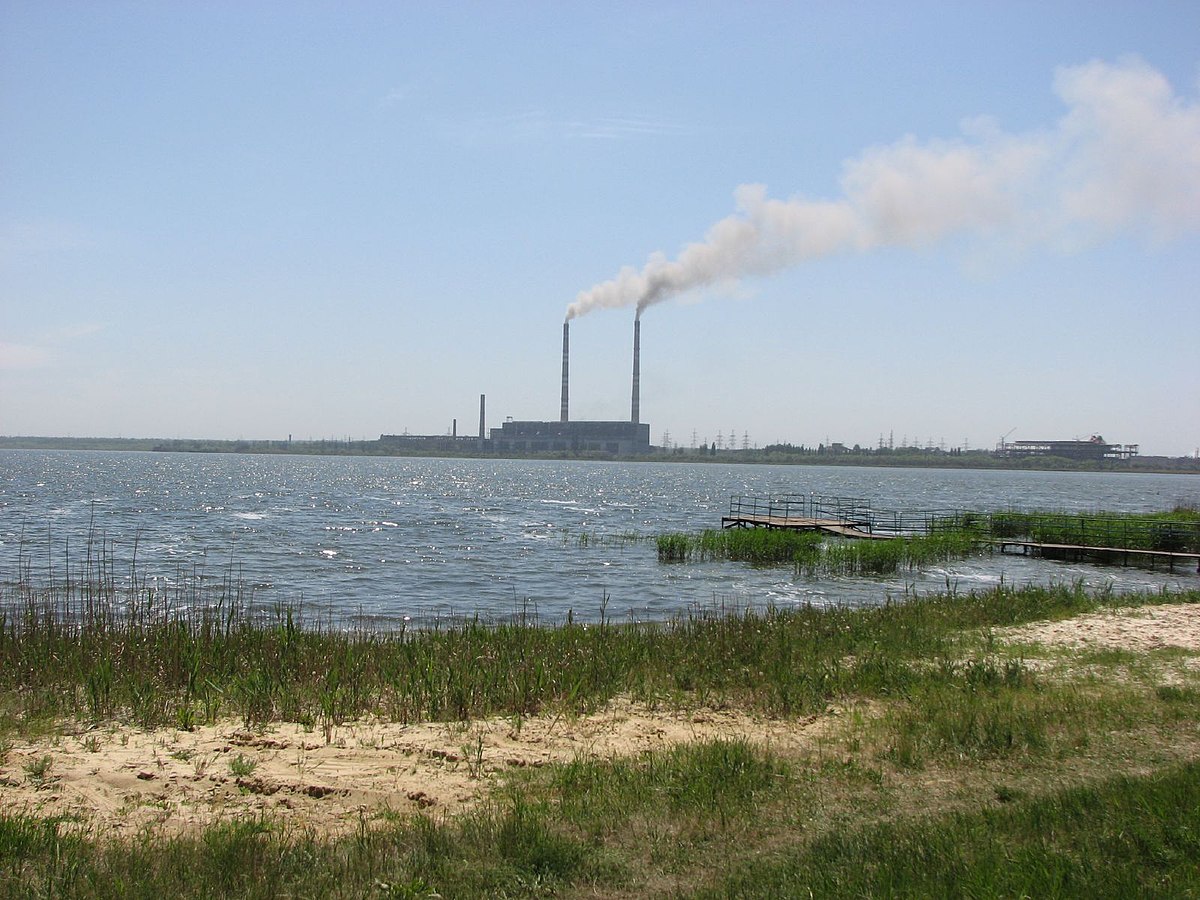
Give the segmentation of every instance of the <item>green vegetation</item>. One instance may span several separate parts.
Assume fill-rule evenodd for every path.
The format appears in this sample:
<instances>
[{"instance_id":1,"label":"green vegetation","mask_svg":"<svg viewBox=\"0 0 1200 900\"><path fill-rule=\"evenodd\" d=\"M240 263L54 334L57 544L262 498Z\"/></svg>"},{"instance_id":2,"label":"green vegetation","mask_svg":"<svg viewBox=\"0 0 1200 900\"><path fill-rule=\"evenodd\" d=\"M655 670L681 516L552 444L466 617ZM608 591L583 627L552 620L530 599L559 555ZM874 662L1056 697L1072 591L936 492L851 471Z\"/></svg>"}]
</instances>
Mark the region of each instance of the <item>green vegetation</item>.
<instances>
[{"instance_id":1,"label":"green vegetation","mask_svg":"<svg viewBox=\"0 0 1200 900\"><path fill-rule=\"evenodd\" d=\"M974 532L960 531L940 531L929 535L881 540L836 540L823 546L820 553L796 561L798 573L836 575L881 575L903 570L916 570L931 564L962 558L981 552L981 544Z\"/></svg>"},{"instance_id":2,"label":"green vegetation","mask_svg":"<svg viewBox=\"0 0 1200 900\"><path fill-rule=\"evenodd\" d=\"M368 631L307 619L302 608L253 609L231 578L212 588L185 583L167 597L134 577L128 590L94 577L2 588L0 601L0 767L0 778L54 785L54 755L34 756L20 768L4 759L21 739L87 721L187 727L233 717L249 727L283 719L319 728L371 714L398 721L548 714L566 719L621 695L661 708L751 711L812 732L807 744L789 747L745 739L706 740L627 757L587 758L509 771L489 801L459 816L365 812L352 832L338 837L289 828L270 818L241 819L181 837L151 830L116 841L79 818L0 812L0 897L246 896L423 897L662 896L1000 896L1193 895L1200 891L1200 834L1194 825L1200 785L1193 738L1200 723L1200 676L1194 652L1181 650L1068 652L1005 644L996 628L1126 605L1200 603L1200 591L1125 598L1064 586L892 600L874 608L695 610L664 623L460 623L422 631ZM251 776L254 760L239 753L226 763L231 776Z\"/></svg>"},{"instance_id":3,"label":"green vegetation","mask_svg":"<svg viewBox=\"0 0 1200 900\"><path fill-rule=\"evenodd\" d=\"M798 556L807 556L817 550L822 542L822 536L816 533L764 528L707 529L698 534L674 533L657 536L658 559L662 562L701 562L713 560L745 561L757 565L773 565L794 562Z\"/></svg>"},{"instance_id":4,"label":"green vegetation","mask_svg":"<svg viewBox=\"0 0 1200 900\"><path fill-rule=\"evenodd\" d=\"M878 540L828 538L818 533L766 528L732 528L719 530L708 529L698 534L670 533L657 537L658 558L662 562L701 562L711 560L747 561L755 565L792 564L799 576L852 576L888 574L903 570L915 570L933 563L963 558L981 551L983 545L976 530L941 530L928 535Z\"/></svg>"},{"instance_id":5,"label":"green vegetation","mask_svg":"<svg viewBox=\"0 0 1200 900\"><path fill-rule=\"evenodd\" d=\"M228 579L208 598L198 585L181 585L170 598L142 585L122 593L110 578L81 585L66 581L41 591L26 583L0 595L0 737L5 721L121 718L147 728L162 725L184 728L236 715L248 726L279 719L329 729L353 718L374 714L398 722L534 713L564 704L576 711L591 709L621 693L654 702L686 692L784 715L818 711L837 696L885 696L909 689L913 662L944 652L945 623L965 628L1011 621L1024 608L1028 617L1092 608L1096 602L1081 591L1064 588L998 591L943 600L914 597L868 609L769 609L726 616L721 610L694 610L663 623L567 623L551 628L522 620L492 625L476 620L423 632L352 630L327 621L307 621L301 608L252 609Z\"/></svg>"},{"instance_id":6,"label":"green vegetation","mask_svg":"<svg viewBox=\"0 0 1200 900\"><path fill-rule=\"evenodd\" d=\"M700 891L698 897L870 896L1109 897L1159 896L1186 897L1200 891L1200 832L1196 827L1196 809L1200 807L1200 765L1192 763L1144 777L1117 776L1094 785L1053 792L1043 797L1000 808L894 822L828 835L779 861L744 865L717 890Z\"/></svg>"},{"instance_id":7,"label":"green vegetation","mask_svg":"<svg viewBox=\"0 0 1200 900\"><path fill-rule=\"evenodd\" d=\"M723 560L743 561L760 566L794 564L796 574L809 577L885 575L967 557L984 551L990 541L1009 539L1052 545L1168 552L1200 553L1200 509L1180 505L1169 511L1153 513L1069 513L1021 512L928 514L919 526L928 533L887 539L837 538L814 532L767 528L708 529L697 534L669 533L656 537L659 562L672 563ZM1100 553L1096 562L1130 562L1124 556ZM1133 562L1153 566L1153 557ZM1051 555L1052 548L1042 548L1042 555Z\"/></svg>"},{"instance_id":8,"label":"green vegetation","mask_svg":"<svg viewBox=\"0 0 1200 900\"><path fill-rule=\"evenodd\" d=\"M1154 513L1125 513L1117 514L1105 512L1071 514L1061 513L1011 512L993 513L988 518L990 534L997 538L1025 539L1042 543L1147 550L1200 553L1200 509L1178 505L1174 510Z\"/></svg>"},{"instance_id":9,"label":"green vegetation","mask_svg":"<svg viewBox=\"0 0 1200 900\"><path fill-rule=\"evenodd\" d=\"M1171 766L1147 777L1120 776L972 811L926 815L838 828L766 855L754 847L719 859L730 871L715 871L705 852L734 853L739 840L760 836L759 807L777 815L781 802L814 800L803 779L743 745L716 743L633 764L624 772L603 763L555 767L545 799L530 803L513 794L477 814L441 824L426 818L362 829L353 837L323 841L311 835L285 833L265 820L246 820L211 827L199 837L165 838L150 835L128 844L113 844L71 828L67 822L0 814L0 858L11 865L0 876L0 892L7 896L115 897L165 895L182 897L373 896L412 898L590 896L792 897L931 896L1193 896L1200 888L1200 835L1194 825L1200 800L1200 765ZM709 885L688 884L690 854ZM853 791L854 779L823 772L823 777ZM695 783L705 786L698 793L677 788Z\"/></svg>"}]
</instances>

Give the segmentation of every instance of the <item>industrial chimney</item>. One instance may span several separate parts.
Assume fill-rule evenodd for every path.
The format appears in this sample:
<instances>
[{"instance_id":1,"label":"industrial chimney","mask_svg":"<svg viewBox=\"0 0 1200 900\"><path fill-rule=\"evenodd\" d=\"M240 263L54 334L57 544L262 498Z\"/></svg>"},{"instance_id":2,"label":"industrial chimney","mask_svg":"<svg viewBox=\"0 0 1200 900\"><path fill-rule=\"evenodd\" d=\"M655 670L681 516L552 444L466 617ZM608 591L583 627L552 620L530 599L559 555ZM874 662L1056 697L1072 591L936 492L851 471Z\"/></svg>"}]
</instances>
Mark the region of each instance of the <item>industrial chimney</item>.
<instances>
[{"instance_id":1,"label":"industrial chimney","mask_svg":"<svg viewBox=\"0 0 1200 900\"><path fill-rule=\"evenodd\" d=\"M563 329L562 372L561 399L560 421L564 423L568 422L569 398L569 322L564 322Z\"/></svg>"},{"instance_id":2,"label":"industrial chimney","mask_svg":"<svg viewBox=\"0 0 1200 900\"><path fill-rule=\"evenodd\" d=\"M638 424L640 419L640 318L635 318L634 328L633 353L631 420L632 424Z\"/></svg>"},{"instance_id":3,"label":"industrial chimney","mask_svg":"<svg viewBox=\"0 0 1200 900\"><path fill-rule=\"evenodd\" d=\"M485 394L481 394L480 397L479 420L479 439L482 445L485 439Z\"/></svg>"}]
</instances>

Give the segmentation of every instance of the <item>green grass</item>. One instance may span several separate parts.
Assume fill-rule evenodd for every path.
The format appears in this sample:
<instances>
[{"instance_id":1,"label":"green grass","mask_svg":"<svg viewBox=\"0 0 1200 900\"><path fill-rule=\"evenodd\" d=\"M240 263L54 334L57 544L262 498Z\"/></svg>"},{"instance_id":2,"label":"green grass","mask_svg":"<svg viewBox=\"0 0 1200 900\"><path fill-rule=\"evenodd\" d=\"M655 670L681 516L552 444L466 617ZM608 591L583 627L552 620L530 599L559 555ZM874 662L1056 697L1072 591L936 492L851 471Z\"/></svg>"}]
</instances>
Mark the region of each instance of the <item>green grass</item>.
<instances>
[{"instance_id":1,"label":"green grass","mask_svg":"<svg viewBox=\"0 0 1200 900\"><path fill-rule=\"evenodd\" d=\"M1200 809L1200 765L1193 763L1142 777L1119 777L1010 804L1003 808L890 822L857 830L838 830L775 862L744 865L718 888L699 892L696 897L791 897L798 896L859 897L1185 897L1200 894L1200 831L1195 810Z\"/></svg>"},{"instance_id":2,"label":"green grass","mask_svg":"<svg viewBox=\"0 0 1200 900\"><path fill-rule=\"evenodd\" d=\"M0 876L0 895L107 897L167 895L185 897L369 896L426 897L437 893L444 897L543 896L571 883L635 884L640 874L618 855L603 849L603 839L626 829L631 808L653 816L684 817L693 826L720 829L722 822L752 814L759 798L780 794L788 784L785 767L742 742L717 741L646 756L635 762L574 762L551 769L544 794L512 790L476 812L449 821L415 817L361 827L354 836L322 842L307 834L288 833L265 819L249 819L211 826L198 836L170 838L149 834L126 844L108 843L98 835L81 834L66 821L0 813L0 860L9 866Z\"/></svg>"},{"instance_id":3,"label":"green grass","mask_svg":"<svg viewBox=\"0 0 1200 900\"><path fill-rule=\"evenodd\" d=\"M874 608L695 609L663 623L462 622L425 631L369 631L306 618L303 608L253 609L232 580L216 586L185 585L186 596L165 596L139 583L124 591L107 582L21 583L0 596L0 763L19 739L79 720L179 727L233 717L250 726L284 719L323 729L368 714L399 721L586 711L622 694L659 706L730 708L776 717L820 716L829 726L807 751L787 754L739 739L705 741L622 758L584 759L508 772L503 787L480 807L454 818L365 813L352 834L332 838L256 818L223 823L186 837L148 831L116 842L79 820L0 812L0 897L276 897L809 896L938 896L948 891L983 896L1187 895L1198 891L1197 767L1168 764L1200 722L1200 687L1186 651L1065 653L1040 668L999 645L991 629L1136 603L1200 603L1200 592L1119 597L1074 586L1002 588L979 593L891 599ZM56 767L49 755L6 770L5 777L53 784ZM253 760L231 756L228 774L249 778ZM1070 770L1093 782L1064 790L1062 780ZM1126 769L1151 773L1142 778L1107 779ZM936 789L952 782L958 791L947 801Z\"/></svg>"},{"instance_id":4,"label":"green grass","mask_svg":"<svg viewBox=\"0 0 1200 900\"><path fill-rule=\"evenodd\" d=\"M864 609L769 608L757 610L694 609L663 623L565 623L553 628L523 619L497 624L474 620L425 631L369 631L306 618L302 607L253 608L227 583L208 596L201 585L188 586L188 604L141 586L122 592L110 582L85 588L62 581L43 588L26 583L0 593L0 732L64 717L95 722L116 718L148 727L165 724L183 729L237 715L248 726L270 721L293 721L329 732L346 720L370 714L401 722L531 714L547 709L587 711L620 694L655 702L685 695L706 701L739 703L777 715L818 711L842 695L893 696L906 690L920 661L943 655L952 630L1073 614L1116 602L1069 586L1015 590L1007 587L978 594L941 597L909 597Z\"/></svg>"},{"instance_id":5,"label":"green grass","mask_svg":"<svg viewBox=\"0 0 1200 900\"><path fill-rule=\"evenodd\" d=\"M634 761L576 762L553 767L542 784L527 782L474 813L455 819L407 818L361 825L352 836L323 840L310 833L287 831L266 819L246 819L212 826L196 836L166 837L152 832L122 843L82 831L67 820L0 813L0 896L143 897L161 896L504 897L647 895L718 897L860 896L1193 896L1200 889L1199 764L1172 766L1142 777L1122 776L1030 796L1024 789L996 789L980 809L932 814L928 811L863 822L853 812L871 820L873 785L850 791L853 780L828 767L797 777L788 766L739 742L711 742ZM829 782L841 784L843 814L824 828L813 814L830 801ZM780 815L781 808L801 811L796 823ZM790 830L768 827L782 818Z\"/></svg>"}]
</instances>

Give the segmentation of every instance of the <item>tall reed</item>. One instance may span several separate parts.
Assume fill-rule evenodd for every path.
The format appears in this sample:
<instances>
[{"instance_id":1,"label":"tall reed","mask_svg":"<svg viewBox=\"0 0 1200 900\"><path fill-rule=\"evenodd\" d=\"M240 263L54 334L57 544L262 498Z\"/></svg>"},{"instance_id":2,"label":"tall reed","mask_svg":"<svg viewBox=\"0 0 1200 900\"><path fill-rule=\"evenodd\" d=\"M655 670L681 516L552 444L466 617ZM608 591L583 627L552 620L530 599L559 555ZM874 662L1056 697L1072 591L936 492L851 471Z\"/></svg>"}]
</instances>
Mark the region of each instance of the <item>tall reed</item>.
<instances>
[{"instance_id":1,"label":"tall reed","mask_svg":"<svg viewBox=\"0 0 1200 900\"><path fill-rule=\"evenodd\" d=\"M184 579L164 589L142 579L56 577L36 584L28 571L19 584L0 587L0 728L31 720L124 718L143 725L168 724L184 728L234 715L251 725L271 720L294 721L329 732L343 721L370 713L400 722L535 713L548 707L586 710L620 693L653 700L679 696L737 699L778 714L818 710L835 697L850 693L872 695L906 690L915 672L907 661L940 653L950 624L1004 624L1105 603L1076 588L1009 589L945 598L908 597L873 609L691 609L664 622L568 622L549 626L528 615L505 621L434 622L429 629L372 629L326 616L310 616L303 606L256 605L234 574L209 583Z\"/></svg>"},{"instance_id":2,"label":"tall reed","mask_svg":"<svg viewBox=\"0 0 1200 900\"><path fill-rule=\"evenodd\" d=\"M719 530L709 529L696 534L668 533L657 537L658 559L663 562L701 562L715 560L746 561L758 566L793 562L798 554L810 554L823 540L817 533L770 529L750 529L732 528Z\"/></svg>"}]
</instances>

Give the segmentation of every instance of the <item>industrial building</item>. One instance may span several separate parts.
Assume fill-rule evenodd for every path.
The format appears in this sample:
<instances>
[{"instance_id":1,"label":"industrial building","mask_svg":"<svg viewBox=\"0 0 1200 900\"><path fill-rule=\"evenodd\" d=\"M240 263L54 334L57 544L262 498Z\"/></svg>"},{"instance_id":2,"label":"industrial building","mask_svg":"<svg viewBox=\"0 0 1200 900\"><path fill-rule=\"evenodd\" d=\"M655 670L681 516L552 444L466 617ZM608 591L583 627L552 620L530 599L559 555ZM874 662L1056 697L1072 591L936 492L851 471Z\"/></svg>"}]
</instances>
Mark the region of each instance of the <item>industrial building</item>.
<instances>
[{"instance_id":1,"label":"industrial building","mask_svg":"<svg viewBox=\"0 0 1200 900\"><path fill-rule=\"evenodd\" d=\"M558 421L505 421L501 426L490 430L489 449L496 452L538 453L543 452L604 453L616 455L637 455L651 452L649 424L640 422L640 318L634 325L632 393L630 419L626 421L572 421L569 415L569 323L563 324L562 367L560 417Z\"/></svg>"},{"instance_id":2,"label":"industrial building","mask_svg":"<svg viewBox=\"0 0 1200 900\"><path fill-rule=\"evenodd\" d=\"M486 395L480 394L478 435L458 435L457 419L453 420L451 435L438 435L380 434L379 443L390 449L402 450L465 453L477 453L487 449L485 424L486 420Z\"/></svg>"},{"instance_id":3,"label":"industrial building","mask_svg":"<svg viewBox=\"0 0 1200 900\"><path fill-rule=\"evenodd\" d=\"M1037 440L1006 442L1002 441L998 449L999 455L1010 458L1057 457L1079 461L1127 460L1138 455L1140 445L1134 444L1123 445L1107 443L1101 435L1093 435L1087 440Z\"/></svg>"},{"instance_id":4,"label":"industrial building","mask_svg":"<svg viewBox=\"0 0 1200 900\"><path fill-rule=\"evenodd\" d=\"M635 320L634 328L631 415L628 421L572 421L569 416L569 323L563 324L562 367L560 417L558 421L515 421L510 419L488 432L485 427L485 394L480 396L479 427L478 436L458 436L456 419L450 435L381 435L379 441L388 448L399 450L464 453L490 452L527 454L564 452L574 454L598 453L625 456L650 453L650 425L640 422L640 320Z\"/></svg>"}]
</instances>

